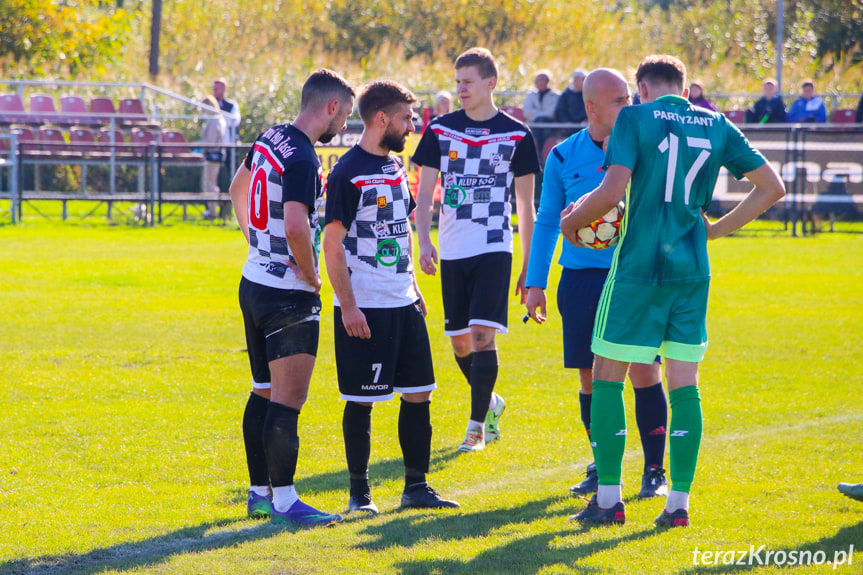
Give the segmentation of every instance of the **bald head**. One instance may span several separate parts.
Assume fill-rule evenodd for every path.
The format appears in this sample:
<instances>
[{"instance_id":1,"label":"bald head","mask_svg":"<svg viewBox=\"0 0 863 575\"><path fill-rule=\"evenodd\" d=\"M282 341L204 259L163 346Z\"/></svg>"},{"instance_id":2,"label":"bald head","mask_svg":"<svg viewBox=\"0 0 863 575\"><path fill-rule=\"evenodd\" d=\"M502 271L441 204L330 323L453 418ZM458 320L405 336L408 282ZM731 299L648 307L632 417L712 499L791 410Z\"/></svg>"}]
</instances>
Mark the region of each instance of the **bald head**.
<instances>
[{"instance_id":1,"label":"bald head","mask_svg":"<svg viewBox=\"0 0 863 575\"><path fill-rule=\"evenodd\" d=\"M590 72L584 80L583 91L585 101L596 101L599 96L605 91L623 88L628 91L628 85L623 75L618 70L604 68L600 68Z\"/></svg>"},{"instance_id":2,"label":"bald head","mask_svg":"<svg viewBox=\"0 0 863 575\"><path fill-rule=\"evenodd\" d=\"M610 135L620 109L630 104L629 86L621 73L612 69L600 68L589 73L585 79L583 87L583 91L586 112L588 117L588 129L592 138L599 141Z\"/></svg>"}]
</instances>

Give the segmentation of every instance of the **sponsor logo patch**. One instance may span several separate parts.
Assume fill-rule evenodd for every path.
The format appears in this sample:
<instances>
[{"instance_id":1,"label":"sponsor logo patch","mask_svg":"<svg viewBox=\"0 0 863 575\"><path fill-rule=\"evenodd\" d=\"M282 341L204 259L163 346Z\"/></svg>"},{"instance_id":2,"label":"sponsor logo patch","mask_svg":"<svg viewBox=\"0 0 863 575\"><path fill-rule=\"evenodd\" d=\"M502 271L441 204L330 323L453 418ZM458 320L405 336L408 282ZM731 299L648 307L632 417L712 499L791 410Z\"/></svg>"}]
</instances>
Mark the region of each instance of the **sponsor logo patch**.
<instances>
[{"instance_id":1,"label":"sponsor logo patch","mask_svg":"<svg viewBox=\"0 0 863 575\"><path fill-rule=\"evenodd\" d=\"M377 221L374 226L375 233L378 238L395 237L399 237L407 235L407 221L395 222Z\"/></svg>"},{"instance_id":2,"label":"sponsor logo patch","mask_svg":"<svg viewBox=\"0 0 863 575\"><path fill-rule=\"evenodd\" d=\"M491 134L489 129L478 128L472 127L468 127L465 131L466 135L477 136L485 136Z\"/></svg>"},{"instance_id":3,"label":"sponsor logo patch","mask_svg":"<svg viewBox=\"0 0 863 575\"><path fill-rule=\"evenodd\" d=\"M465 188L474 187L493 186L496 181L496 176L464 176L457 179L456 184Z\"/></svg>"},{"instance_id":4,"label":"sponsor logo patch","mask_svg":"<svg viewBox=\"0 0 863 575\"><path fill-rule=\"evenodd\" d=\"M394 164L387 164L382 167L381 170L383 173L388 174L394 173L398 170L398 166Z\"/></svg>"},{"instance_id":5,"label":"sponsor logo patch","mask_svg":"<svg viewBox=\"0 0 863 575\"><path fill-rule=\"evenodd\" d=\"M458 159L458 151L456 150L450 150L448 156L450 161L454 161Z\"/></svg>"},{"instance_id":6,"label":"sponsor logo patch","mask_svg":"<svg viewBox=\"0 0 863 575\"><path fill-rule=\"evenodd\" d=\"M401 248L395 239L385 239L378 243L377 251L375 258L378 263L386 267L391 267L397 264L401 255Z\"/></svg>"},{"instance_id":7,"label":"sponsor logo patch","mask_svg":"<svg viewBox=\"0 0 863 575\"><path fill-rule=\"evenodd\" d=\"M377 206L380 208L385 208L387 205L387 200L386 196L377 196Z\"/></svg>"}]
</instances>

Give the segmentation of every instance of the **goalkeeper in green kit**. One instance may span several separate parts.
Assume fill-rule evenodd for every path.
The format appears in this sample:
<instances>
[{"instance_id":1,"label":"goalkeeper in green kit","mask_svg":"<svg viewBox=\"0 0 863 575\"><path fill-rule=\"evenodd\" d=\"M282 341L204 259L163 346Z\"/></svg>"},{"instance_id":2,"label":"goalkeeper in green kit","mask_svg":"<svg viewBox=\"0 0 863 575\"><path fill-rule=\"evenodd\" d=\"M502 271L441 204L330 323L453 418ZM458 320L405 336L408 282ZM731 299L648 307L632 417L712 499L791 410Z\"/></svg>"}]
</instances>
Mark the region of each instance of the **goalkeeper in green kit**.
<instances>
[{"instance_id":1,"label":"goalkeeper in green kit","mask_svg":"<svg viewBox=\"0 0 863 575\"><path fill-rule=\"evenodd\" d=\"M706 242L730 234L754 219L784 196L784 186L773 168L724 115L689 104L685 66L675 57L655 54L644 59L637 69L636 80L643 105L622 108L611 135L603 167L607 170L603 182L576 209L572 204L561 213L561 232L574 244L576 231L605 214L626 195L626 209L619 242L597 311L592 344L594 359L591 439L600 487L585 509L570 519L586 524L625 523L620 477L627 431L623 397L623 382L630 362L651 363L657 354L666 359L666 375L671 413L669 429L671 490L662 514L654 521L658 527L688 526L689 490L693 481L702 432L702 413L698 382L698 365L707 349L706 318L710 273ZM710 204L717 177L723 166L736 178L745 177L756 186L733 210L712 224L703 213Z\"/></svg>"}]
</instances>

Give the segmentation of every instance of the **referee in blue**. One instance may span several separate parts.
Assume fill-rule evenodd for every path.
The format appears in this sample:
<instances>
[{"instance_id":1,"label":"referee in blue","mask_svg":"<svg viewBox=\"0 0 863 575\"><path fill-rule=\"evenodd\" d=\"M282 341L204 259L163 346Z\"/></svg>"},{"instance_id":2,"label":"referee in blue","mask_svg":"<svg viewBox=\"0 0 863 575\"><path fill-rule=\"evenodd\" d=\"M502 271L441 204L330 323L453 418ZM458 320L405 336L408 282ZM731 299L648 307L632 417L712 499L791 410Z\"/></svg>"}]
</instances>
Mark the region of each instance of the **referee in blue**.
<instances>
[{"instance_id":1,"label":"referee in blue","mask_svg":"<svg viewBox=\"0 0 863 575\"><path fill-rule=\"evenodd\" d=\"M526 303L530 317L540 324L546 321L546 288L551 262L560 233L560 213L567 205L596 188L603 179L604 146L610 135L620 109L630 104L629 86L623 76L616 70L599 68L590 73L585 80L583 90L588 121L588 126L554 147L546 161L539 209L533 234L526 283L528 294ZM564 242L559 264L563 267L557 295L557 302L562 321L565 368L579 370L580 385L580 413L589 441L593 355L590 348L597 306L615 249L595 250ZM636 417L645 458L644 470L639 496L645 498L667 495L667 483L663 467L668 407L661 379L660 361L651 364L632 364L629 373L635 392ZM598 483L595 465L591 463L582 482L569 488L572 496L581 496L596 492Z\"/></svg>"}]
</instances>

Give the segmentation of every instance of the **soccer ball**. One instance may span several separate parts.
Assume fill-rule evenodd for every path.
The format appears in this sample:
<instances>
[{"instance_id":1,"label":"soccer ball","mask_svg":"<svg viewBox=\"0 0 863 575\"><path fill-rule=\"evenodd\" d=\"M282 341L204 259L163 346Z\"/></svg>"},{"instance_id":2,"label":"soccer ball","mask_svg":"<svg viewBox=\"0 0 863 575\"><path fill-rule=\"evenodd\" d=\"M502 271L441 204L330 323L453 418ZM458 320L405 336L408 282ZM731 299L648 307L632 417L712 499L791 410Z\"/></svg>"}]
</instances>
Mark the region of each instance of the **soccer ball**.
<instances>
[{"instance_id":1,"label":"soccer ball","mask_svg":"<svg viewBox=\"0 0 863 575\"><path fill-rule=\"evenodd\" d=\"M604 249L616 245L619 240L619 229L624 213L624 205L621 201L617 206L610 211L601 218L578 230L576 234L581 246L593 249ZM578 199L575 204L576 207L580 205L589 194L587 194Z\"/></svg>"}]
</instances>

